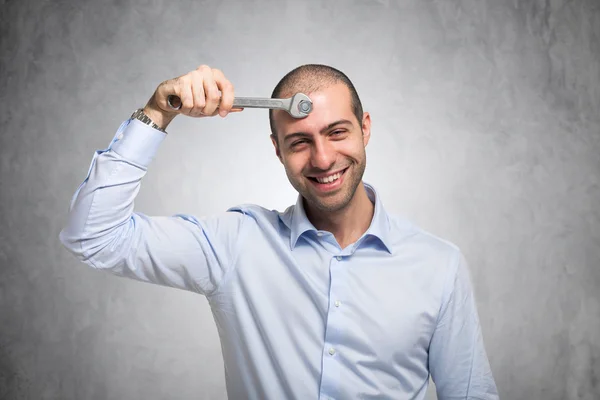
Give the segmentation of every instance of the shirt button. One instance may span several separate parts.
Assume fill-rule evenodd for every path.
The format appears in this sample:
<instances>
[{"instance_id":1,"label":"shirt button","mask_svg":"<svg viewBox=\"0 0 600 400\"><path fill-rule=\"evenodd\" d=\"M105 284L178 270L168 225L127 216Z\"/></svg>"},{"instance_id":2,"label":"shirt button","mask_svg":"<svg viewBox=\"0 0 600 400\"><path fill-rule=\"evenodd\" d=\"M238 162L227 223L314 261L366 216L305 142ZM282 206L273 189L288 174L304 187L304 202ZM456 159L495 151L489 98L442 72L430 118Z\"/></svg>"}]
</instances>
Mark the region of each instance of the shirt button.
<instances>
[{"instance_id":1,"label":"shirt button","mask_svg":"<svg viewBox=\"0 0 600 400\"><path fill-rule=\"evenodd\" d=\"M342 259L342 257L340 256L336 256L336 260L339 261L343 260Z\"/></svg>"},{"instance_id":2,"label":"shirt button","mask_svg":"<svg viewBox=\"0 0 600 400\"><path fill-rule=\"evenodd\" d=\"M335 349L334 348L330 348L329 350L329 354L332 355L336 354L335 353Z\"/></svg>"},{"instance_id":3,"label":"shirt button","mask_svg":"<svg viewBox=\"0 0 600 400\"><path fill-rule=\"evenodd\" d=\"M336 307L339 307L341 303L339 300L336 300L334 304L335 304Z\"/></svg>"},{"instance_id":4,"label":"shirt button","mask_svg":"<svg viewBox=\"0 0 600 400\"><path fill-rule=\"evenodd\" d=\"M120 133L117 137L118 140L121 140L123 137L123 133Z\"/></svg>"},{"instance_id":5,"label":"shirt button","mask_svg":"<svg viewBox=\"0 0 600 400\"><path fill-rule=\"evenodd\" d=\"M325 234L322 232L317 232L318 237L319 236L323 236Z\"/></svg>"}]
</instances>

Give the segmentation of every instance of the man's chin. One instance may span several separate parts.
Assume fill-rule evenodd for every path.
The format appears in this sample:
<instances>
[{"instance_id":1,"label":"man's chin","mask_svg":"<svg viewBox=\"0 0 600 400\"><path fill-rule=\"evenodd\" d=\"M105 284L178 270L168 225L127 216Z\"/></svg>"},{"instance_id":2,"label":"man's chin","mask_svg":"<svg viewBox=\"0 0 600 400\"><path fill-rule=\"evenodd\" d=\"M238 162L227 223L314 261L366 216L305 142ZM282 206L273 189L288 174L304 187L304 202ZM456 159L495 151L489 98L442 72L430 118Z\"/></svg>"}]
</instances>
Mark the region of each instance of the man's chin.
<instances>
[{"instance_id":1,"label":"man's chin","mask_svg":"<svg viewBox=\"0 0 600 400\"><path fill-rule=\"evenodd\" d=\"M314 194L310 196L304 196L309 206L310 207L322 212L326 212L330 213L339 211L345 208L348 202L346 198L340 194L339 192L337 196L329 194L325 196L315 196Z\"/></svg>"}]
</instances>

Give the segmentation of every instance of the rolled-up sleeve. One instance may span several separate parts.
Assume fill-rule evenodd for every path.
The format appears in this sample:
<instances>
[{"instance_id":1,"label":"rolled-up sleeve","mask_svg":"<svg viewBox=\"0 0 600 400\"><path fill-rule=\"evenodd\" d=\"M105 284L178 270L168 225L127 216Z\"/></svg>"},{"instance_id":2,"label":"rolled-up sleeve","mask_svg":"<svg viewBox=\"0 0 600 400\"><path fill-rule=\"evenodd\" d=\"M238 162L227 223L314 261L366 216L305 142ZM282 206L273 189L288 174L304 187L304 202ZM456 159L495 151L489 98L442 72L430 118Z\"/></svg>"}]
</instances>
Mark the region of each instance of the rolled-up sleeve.
<instances>
[{"instance_id":1,"label":"rolled-up sleeve","mask_svg":"<svg viewBox=\"0 0 600 400\"><path fill-rule=\"evenodd\" d=\"M147 282L189 290L208 295L218 288L221 281L227 273L236 255L236 247L242 232L245 215L237 212L224 212L218 215L202 218L181 214L170 216L150 216L134 211L134 200L140 189L142 179L166 135L134 119L125 121L119 128L107 149L96 151L86 177L75 193L70 204L67 223L58 236L62 244L82 262L94 268L108 271L113 274Z\"/></svg>"},{"instance_id":2,"label":"rolled-up sleeve","mask_svg":"<svg viewBox=\"0 0 600 400\"><path fill-rule=\"evenodd\" d=\"M471 281L467 263L461 252L457 252L453 265L449 272L449 278L445 290L443 303L438 322L431 341L429 352L429 366L432 378L436 386L438 400L473 399L494 400L499 398L496 386L485 349Z\"/></svg>"}]
</instances>

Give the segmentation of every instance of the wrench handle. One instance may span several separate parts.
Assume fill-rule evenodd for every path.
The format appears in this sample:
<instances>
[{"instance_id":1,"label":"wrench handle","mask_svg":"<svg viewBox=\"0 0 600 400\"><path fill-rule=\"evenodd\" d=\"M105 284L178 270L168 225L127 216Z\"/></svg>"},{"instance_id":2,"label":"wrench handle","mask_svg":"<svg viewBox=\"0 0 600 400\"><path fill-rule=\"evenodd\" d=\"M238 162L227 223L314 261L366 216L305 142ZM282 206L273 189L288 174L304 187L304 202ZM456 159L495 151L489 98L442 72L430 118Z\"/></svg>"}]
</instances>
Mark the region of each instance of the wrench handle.
<instances>
[{"instance_id":1,"label":"wrench handle","mask_svg":"<svg viewBox=\"0 0 600 400\"><path fill-rule=\"evenodd\" d=\"M233 108L258 108L281 109L287 110L289 107L289 99L273 99L263 98L241 97L235 97L233 103ZM167 100L169 105L172 109L177 110L181 108L181 101L179 97L174 95L169 95Z\"/></svg>"},{"instance_id":2,"label":"wrench handle","mask_svg":"<svg viewBox=\"0 0 600 400\"><path fill-rule=\"evenodd\" d=\"M255 98L247 97L235 97L233 103L233 108L258 108L281 109L285 109L287 108L282 100L276 99Z\"/></svg>"}]
</instances>

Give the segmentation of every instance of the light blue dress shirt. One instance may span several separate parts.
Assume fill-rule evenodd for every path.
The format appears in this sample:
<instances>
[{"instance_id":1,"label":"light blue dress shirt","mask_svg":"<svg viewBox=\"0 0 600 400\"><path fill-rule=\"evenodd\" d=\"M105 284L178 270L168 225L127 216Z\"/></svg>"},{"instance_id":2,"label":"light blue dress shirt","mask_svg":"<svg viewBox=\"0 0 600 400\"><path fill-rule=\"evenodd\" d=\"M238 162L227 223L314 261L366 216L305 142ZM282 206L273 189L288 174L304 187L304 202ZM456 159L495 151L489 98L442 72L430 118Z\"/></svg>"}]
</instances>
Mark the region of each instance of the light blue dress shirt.
<instances>
[{"instance_id":1,"label":"light blue dress shirt","mask_svg":"<svg viewBox=\"0 0 600 400\"><path fill-rule=\"evenodd\" d=\"M136 120L124 121L107 149L95 152L87 177L73 196L67 224L60 233L60 240L78 259L94 268L133 279L190 290L207 296L220 336L224 361L227 391L230 399L424 399L431 373L439 399L499 399L484 346L467 265L458 247L421 229L406 220L387 214L374 187L364 184L376 208L370 228L358 241L342 249L330 232L317 230L307 218L301 200L281 213L253 205L241 205L214 216L198 218L188 215L151 217L134 211L134 201L148 167L166 135Z\"/></svg>"}]
</instances>

